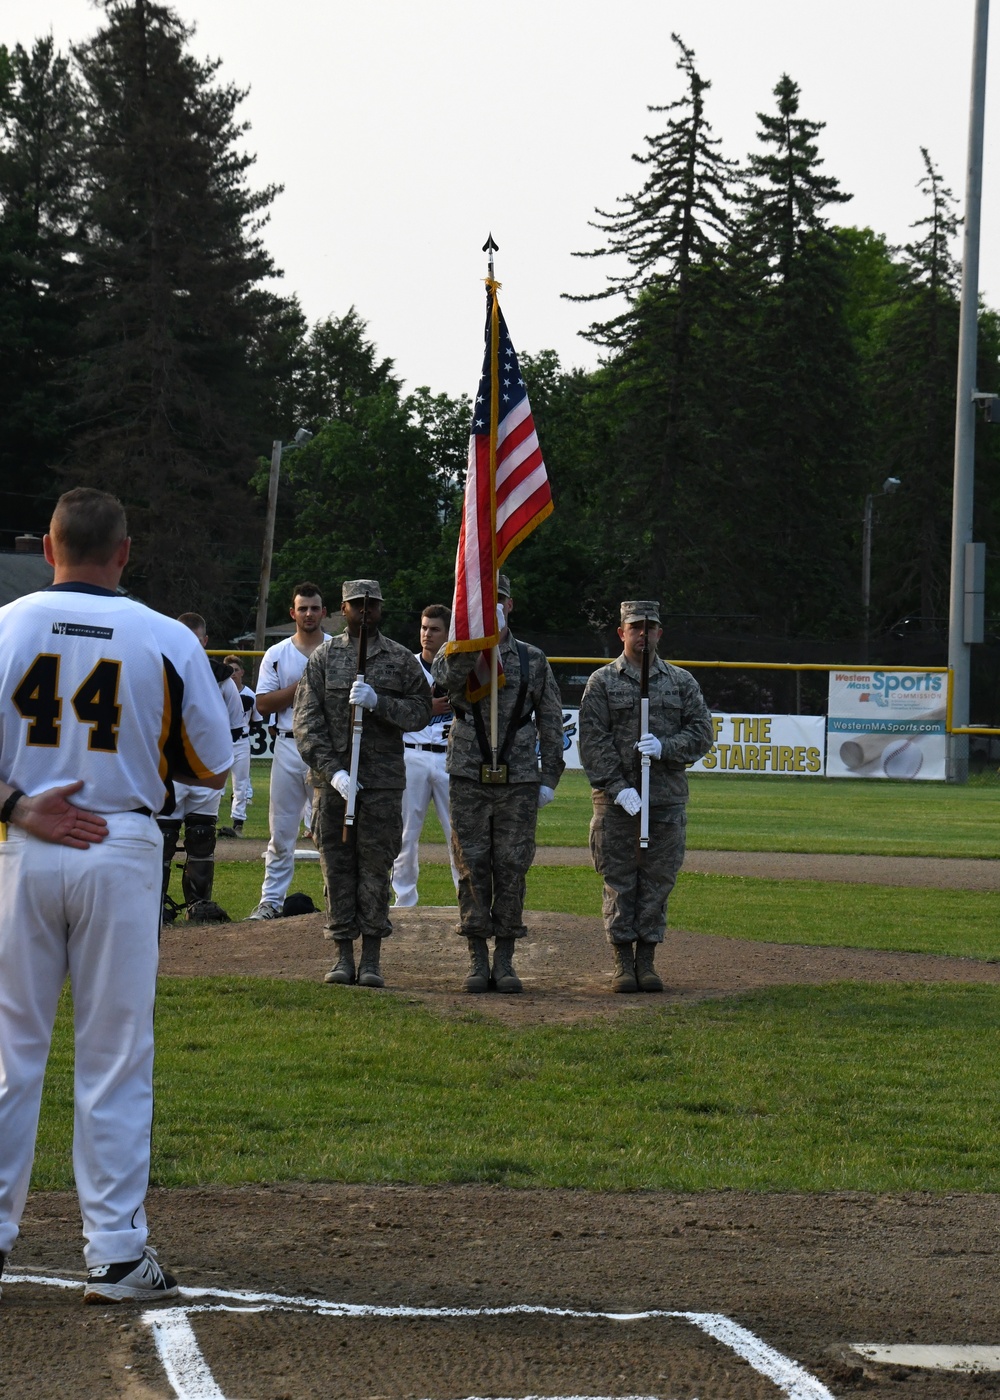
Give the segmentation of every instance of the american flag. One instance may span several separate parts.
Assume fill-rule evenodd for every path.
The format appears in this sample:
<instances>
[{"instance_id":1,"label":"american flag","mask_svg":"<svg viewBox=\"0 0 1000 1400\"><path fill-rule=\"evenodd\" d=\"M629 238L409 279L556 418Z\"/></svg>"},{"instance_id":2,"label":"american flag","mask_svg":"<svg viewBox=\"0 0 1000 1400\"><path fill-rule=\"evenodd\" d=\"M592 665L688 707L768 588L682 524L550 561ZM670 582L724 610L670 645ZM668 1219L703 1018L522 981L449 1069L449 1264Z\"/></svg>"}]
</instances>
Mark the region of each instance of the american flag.
<instances>
[{"instance_id":1,"label":"american flag","mask_svg":"<svg viewBox=\"0 0 1000 1400\"><path fill-rule=\"evenodd\" d=\"M456 561L456 580L448 651L489 649L498 643L496 573L510 553L554 508L525 386L496 294L498 284L487 279L486 341L483 368L473 412L463 515ZM470 698L480 698L489 683L489 655L482 657L469 684Z\"/></svg>"}]
</instances>

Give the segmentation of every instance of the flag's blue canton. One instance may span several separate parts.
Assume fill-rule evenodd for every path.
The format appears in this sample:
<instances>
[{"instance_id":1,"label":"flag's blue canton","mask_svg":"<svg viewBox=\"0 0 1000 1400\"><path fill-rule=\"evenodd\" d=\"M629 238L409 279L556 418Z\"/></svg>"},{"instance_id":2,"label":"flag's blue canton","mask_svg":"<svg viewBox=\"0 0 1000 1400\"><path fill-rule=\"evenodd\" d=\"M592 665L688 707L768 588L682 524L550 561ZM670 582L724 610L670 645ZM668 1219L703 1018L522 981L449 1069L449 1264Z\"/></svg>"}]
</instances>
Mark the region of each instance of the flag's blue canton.
<instances>
[{"instance_id":1,"label":"flag's blue canton","mask_svg":"<svg viewBox=\"0 0 1000 1400\"><path fill-rule=\"evenodd\" d=\"M520 374L517 360L502 313L498 316L500 340L498 361L500 401L498 415L498 422L503 420L509 411L525 397L526 387ZM482 374L476 398L471 431L473 435L488 434L490 425L490 396L491 386L490 363L490 333L491 315L488 309L486 329L486 347Z\"/></svg>"}]
</instances>

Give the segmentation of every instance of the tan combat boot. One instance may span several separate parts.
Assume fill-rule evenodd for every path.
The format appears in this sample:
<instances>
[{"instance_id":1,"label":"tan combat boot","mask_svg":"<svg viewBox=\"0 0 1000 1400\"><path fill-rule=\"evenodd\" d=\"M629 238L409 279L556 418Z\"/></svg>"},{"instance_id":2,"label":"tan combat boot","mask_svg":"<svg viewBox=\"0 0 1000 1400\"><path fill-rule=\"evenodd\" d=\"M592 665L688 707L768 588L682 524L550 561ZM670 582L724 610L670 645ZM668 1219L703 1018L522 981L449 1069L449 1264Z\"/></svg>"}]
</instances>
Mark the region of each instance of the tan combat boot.
<instances>
[{"instance_id":1,"label":"tan combat boot","mask_svg":"<svg viewBox=\"0 0 1000 1400\"><path fill-rule=\"evenodd\" d=\"M492 983L497 991L505 993L521 993L522 984L513 967L514 939L497 937L495 943L492 973Z\"/></svg>"},{"instance_id":2,"label":"tan combat boot","mask_svg":"<svg viewBox=\"0 0 1000 1400\"><path fill-rule=\"evenodd\" d=\"M352 941L347 939L337 939L339 959L332 969L325 974L324 982L328 984L354 985L356 972L353 945Z\"/></svg>"},{"instance_id":3,"label":"tan combat boot","mask_svg":"<svg viewBox=\"0 0 1000 1400\"><path fill-rule=\"evenodd\" d=\"M374 935L362 935L362 951L357 980L359 986L373 988L382 988L385 984L384 979L380 974L380 957L381 937Z\"/></svg>"},{"instance_id":4,"label":"tan combat boot","mask_svg":"<svg viewBox=\"0 0 1000 1400\"><path fill-rule=\"evenodd\" d=\"M613 947L614 965L614 971L612 983L612 991L616 993L636 993L639 989L636 977L634 951L634 945L630 943L615 943Z\"/></svg>"},{"instance_id":5,"label":"tan combat boot","mask_svg":"<svg viewBox=\"0 0 1000 1400\"><path fill-rule=\"evenodd\" d=\"M484 937L470 937L467 939L470 956L470 971L463 984L463 990L468 993L488 993L490 982L488 946Z\"/></svg>"},{"instance_id":6,"label":"tan combat boot","mask_svg":"<svg viewBox=\"0 0 1000 1400\"><path fill-rule=\"evenodd\" d=\"M664 988L662 980L656 973L653 966L657 943L640 940L636 946L635 966L638 989L643 992L662 992Z\"/></svg>"}]
</instances>

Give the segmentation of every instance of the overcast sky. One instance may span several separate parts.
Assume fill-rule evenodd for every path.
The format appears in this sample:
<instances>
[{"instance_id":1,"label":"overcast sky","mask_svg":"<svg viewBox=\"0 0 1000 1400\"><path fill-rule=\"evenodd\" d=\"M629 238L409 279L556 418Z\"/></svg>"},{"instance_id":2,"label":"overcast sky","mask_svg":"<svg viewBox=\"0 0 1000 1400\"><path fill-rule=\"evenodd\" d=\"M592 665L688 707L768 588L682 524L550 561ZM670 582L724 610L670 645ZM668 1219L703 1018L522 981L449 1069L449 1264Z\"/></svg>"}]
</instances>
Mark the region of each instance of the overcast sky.
<instances>
[{"instance_id":1,"label":"overcast sky","mask_svg":"<svg viewBox=\"0 0 1000 1400\"><path fill-rule=\"evenodd\" d=\"M222 78L250 90L241 112L252 125L247 147L256 153L255 184L283 183L266 235L269 248L311 321L357 307L381 353L393 358L408 387L472 393L481 364L486 235L493 231L505 316L518 351L557 350L564 365L593 366L596 352L577 333L591 320L591 307L560 300L560 292L596 290L605 280L601 262L574 260L571 252L597 246L588 218L640 186L644 172L629 159L660 120L646 105L669 103L683 92L671 31L693 49L700 72L713 83L706 110L726 154L741 159L756 145L757 111L773 109L772 89L785 71L802 87L801 115L828 124L819 141L826 168L855 198L832 212L838 221L869 225L898 244L910 239L909 226L926 210L916 189L925 145L961 204L964 198L974 0L616 0L509 0L486 6L463 0L311 0L178 0L176 11L195 28L194 53L223 59ZM3 0L0 41L27 45L50 30L61 49L94 33L104 13L86 0ZM981 284L988 303L1000 306L1000 109L991 92L987 102ZM989 66L991 84L1000 70L995 52Z\"/></svg>"}]
</instances>

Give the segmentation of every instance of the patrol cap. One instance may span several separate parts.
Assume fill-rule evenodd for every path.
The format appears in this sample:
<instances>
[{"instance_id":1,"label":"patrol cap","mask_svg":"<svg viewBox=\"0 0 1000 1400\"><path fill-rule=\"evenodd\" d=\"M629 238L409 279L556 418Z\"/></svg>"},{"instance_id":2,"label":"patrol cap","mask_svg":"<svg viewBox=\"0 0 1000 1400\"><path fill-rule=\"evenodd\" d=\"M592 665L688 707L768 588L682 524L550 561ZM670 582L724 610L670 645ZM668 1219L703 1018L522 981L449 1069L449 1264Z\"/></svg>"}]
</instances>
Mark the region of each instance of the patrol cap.
<instances>
[{"instance_id":1,"label":"patrol cap","mask_svg":"<svg viewBox=\"0 0 1000 1400\"><path fill-rule=\"evenodd\" d=\"M498 577L497 592L499 597L510 599L512 597L510 581L507 575L500 573Z\"/></svg>"},{"instance_id":2,"label":"patrol cap","mask_svg":"<svg viewBox=\"0 0 1000 1400\"><path fill-rule=\"evenodd\" d=\"M374 579L355 579L344 581L342 587L342 601L346 602L361 599L367 594L369 599L382 601L382 595L378 581Z\"/></svg>"},{"instance_id":3,"label":"patrol cap","mask_svg":"<svg viewBox=\"0 0 1000 1400\"><path fill-rule=\"evenodd\" d=\"M654 600L629 600L620 602L621 624L641 622L645 619L652 623L659 625L660 621L659 612L659 602Z\"/></svg>"}]
</instances>

